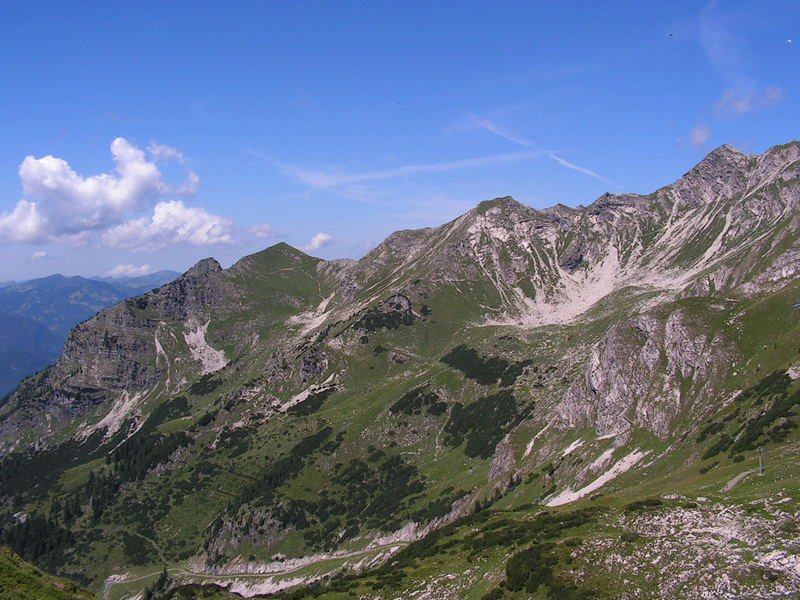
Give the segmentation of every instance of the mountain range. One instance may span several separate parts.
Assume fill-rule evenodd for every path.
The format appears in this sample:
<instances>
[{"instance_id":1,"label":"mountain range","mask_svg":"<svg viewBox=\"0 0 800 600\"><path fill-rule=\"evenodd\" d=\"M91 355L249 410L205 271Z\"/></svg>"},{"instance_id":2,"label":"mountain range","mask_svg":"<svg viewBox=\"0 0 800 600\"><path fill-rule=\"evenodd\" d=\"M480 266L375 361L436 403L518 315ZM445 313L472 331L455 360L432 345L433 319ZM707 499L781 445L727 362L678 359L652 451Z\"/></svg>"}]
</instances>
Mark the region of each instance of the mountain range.
<instances>
[{"instance_id":1,"label":"mountain range","mask_svg":"<svg viewBox=\"0 0 800 600\"><path fill-rule=\"evenodd\" d=\"M69 332L75 325L93 316L101 310L117 303L126 298L141 294L175 279L180 274L172 271L161 271L137 277L103 278L66 277L59 274L22 282L6 282L0 286L0 372L0 396L10 392L23 378L44 368L57 359Z\"/></svg>"},{"instance_id":2,"label":"mountain range","mask_svg":"<svg viewBox=\"0 0 800 600\"><path fill-rule=\"evenodd\" d=\"M1 542L43 568L80 581L108 600L130 597L219 598L276 594L286 598L771 598L800 593L800 439L797 423L800 404L800 142L790 142L754 156L723 145L672 184L647 195L608 193L587 206L532 209L508 197L490 200L441 227L395 232L359 261L316 259L282 242L226 268L207 258L170 283L106 309L71 330L57 363L23 382L0 406Z\"/></svg>"}]
</instances>

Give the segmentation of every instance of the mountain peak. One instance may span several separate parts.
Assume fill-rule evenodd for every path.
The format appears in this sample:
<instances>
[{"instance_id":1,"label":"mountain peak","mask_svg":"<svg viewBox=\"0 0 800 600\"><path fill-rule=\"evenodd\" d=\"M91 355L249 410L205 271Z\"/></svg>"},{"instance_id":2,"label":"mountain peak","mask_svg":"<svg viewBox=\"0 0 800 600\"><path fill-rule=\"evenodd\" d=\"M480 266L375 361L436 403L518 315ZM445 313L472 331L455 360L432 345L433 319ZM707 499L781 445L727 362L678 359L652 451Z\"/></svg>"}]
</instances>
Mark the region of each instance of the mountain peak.
<instances>
[{"instance_id":1,"label":"mountain peak","mask_svg":"<svg viewBox=\"0 0 800 600\"><path fill-rule=\"evenodd\" d=\"M695 170L710 170L715 171L720 169L745 168L750 157L733 146L729 144L725 144L713 150L702 160L696 165Z\"/></svg>"},{"instance_id":2,"label":"mountain peak","mask_svg":"<svg viewBox=\"0 0 800 600\"><path fill-rule=\"evenodd\" d=\"M216 259L210 257L201 260L184 273L184 276L192 276L205 275L222 271L222 267Z\"/></svg>"},{"instance_id":3,"label":"mountain peak","mask_svg":"<svg viewBox=\"0 0 800 600\"><path fill-rule=\"evenodd\" d=\"M490 210L498 207L501 211L510 211L527 208L522 204L510 196L506 196L480 202L474 210L477 214L484 214Z\"/></svg>"}]
</instances>

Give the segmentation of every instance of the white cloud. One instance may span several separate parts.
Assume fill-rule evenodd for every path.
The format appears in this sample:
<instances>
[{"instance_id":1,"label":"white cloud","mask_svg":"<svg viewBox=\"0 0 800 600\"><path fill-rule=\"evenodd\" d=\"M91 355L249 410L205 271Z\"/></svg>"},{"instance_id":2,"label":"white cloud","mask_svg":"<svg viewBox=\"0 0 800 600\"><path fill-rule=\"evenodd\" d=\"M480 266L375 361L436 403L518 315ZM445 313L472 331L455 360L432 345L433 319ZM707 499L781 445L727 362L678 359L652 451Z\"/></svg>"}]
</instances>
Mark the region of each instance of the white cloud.
<instances>
[{"instance_id":1,"label":"white cloud","mask_svg":"<svg viewBox=\"0 0 800 600\"><path fill-rule=\"evenodd\" d=\"M249 232L256 237L262 239L267 239L277 237L281 235L277 230L267 223L263 223L254 226L249 229Z\"/></svg>"},{"instance_id":2,"label":"white cloud","mask_svg":"<svg viewBox=\"0 0 800 600\"><path fill-rule=\"evenodd\" d=\"M154 141L151 141L147 148L148 153L156 160L167 161L175 160L181 164L185 164L185 158L183 154L175 148L167 145L160 144Z\"/></svg>"},{"instance_id":3,"label":"white cloud","mask_svg":"<svg viewBox=\"0 0 800 600\"><path fill-rule=\"evenodd\" d=\"M732 88L725 91L720 99L715 106L716 115L720 117L733 116L738 116L753 111L774 106L778 104L783 98L783 91L780 87L774 86L768 86L760 93L747 89L740 89Z\"/></svg>"},{"instance_id":4,"label":"white cloud","mask_svg":"<svg viewBox=\"0 0 800 600\"><path fill-rule=\"evenodd\" d=\"M152 272L152 270L150 266L146 264L137 267L137 266L130 264L120 264L103 274L107 277L117 278L120 277L134 277L146 275Z\"/></svg>"},{"instance_id":5,"label":"white cloud","mask_svg":"<svg viewBox=\"0 0 800 600\"><path fill-rule=\"evenodd\" d=\"M602 176L595 172L567 161L553 154L549 154L550 158L556 161L561 165L593 177L618 188L623 189L622 186Z\"/></svg>"},{"instance_id":6,"label":"white cloud","mask_svg":"<svg viewBox=\"0 0 800 600\"><path fill-rule=\"evenodd\" d=\"M84 177L75 172L65 160L48 155L42 158L26 157L18 168L24 196L10 212L0 213L0 241L39 243L54 241L81 243L93 232L100 232L124 222L129 215L139 211L165 195L173 193L192 196L197 190L200 178L188 168L186 180L176 187L166 183L155 161L175 160L183 164L183 156L174 148L151 144L150 153L154 160L148 160L144 152L121 137L112 142L111 151L115 165L115 172Z\"/></svg>"},{"instance_id":7,"label":"white cloud","mask_svg":"<svg viewBox=\"0 0 800 600\"><path fill-rule=\"evenodd\" d=\"M198 207L186 207L181 199L167 202L159 202L155 207L152 217L135 219L114 227L103 234L103 242L110 247L124 248L136 251L148 251L157 250L173 243L186 243L196 245L220 245L229 244L234 241L231 231L232 220L216 215L209 214L205 209Z\"/></svg>"},{"instance_id":8,"label":"white cloud","mask_svg":"<svg viewBox=\"0 0 800 600\"><path fill-rule=\"evenodd\" d=\"M528 147L534 145L531 141L498 125L494 122L488 119L470 115L470 120L473 125L499 136L507 140L520 145Z\"/></svg>"},{"instance_id":9,"label":"white cloud","mask_svg":"<svg viewBox=\"0 0 800 600\"><path fill-rule=\"evenodd\" d=\"M195 195L199 188L200 180L198 175L191 169L186 166L186 160L183 154L175 148L152 141L148 146L147 151L155 161L166 162L175 161L184 166L186 171L186 179L179 185L173 188L174 193L184 196L190 197Z\"/></svg>"},{"instance_id":10,"label":"white cloud","mask_svg":"<svg viewBox=\"0 0 800 600\"><path fill-rule=\"evenodd\" d=\"M34 252L33 252L30 258L31 261L39 260L47 257L48 256L47 252L43 251L36 251Z\"/></svg>"},{"instance_id":11,"label":"white cloud","mask_svg":"<svg viewBox=\"0 0 800 600\"><path fill-rule=\"evenodd\" d=\"M723 13L717 1L712 0L701 13L699 21L700 29L700 40L707 58L727 86L720 99L714 106L716 117L740 116L752 111L776 106L783 98L783 90L779 87L772 85L762 88L749 73L751 64L745 38L737 29L742 29L744 21L736 22L732 15Z\"/></svg>"},{"instance_id":12,"label":"white cloud","mask_svg":"<svg viewBox=\"0 0 800 600\"><path fill-rule=\"evenodd\" d=\"M691 131L689 135L691 142L696 149L702 151L706 149L707 142L710 138L711 132L708 126L702 123L698 123Z\"/></svg>"},{"instance_id":13,"label":"white cloud","mask_svg":"<svg viewBox=\"0 0 800 600\"><path fill-rule=\"evenodd\" d=\"M509 153L471 159L466 159L436 163L409 165L402 166L390 169L357 173L345 173L327 170L314 169L283 163L265 155L255 152L250 153L276 166L287 175L311 187L321 189L335 188L347 184L376 180L391 179L423 173L444 172L472 168L486 167L509 162L524 160L548 154L548 151L532 151L528 152Z\"/></svg>"},{"instance_id":14,"label":"white cloud","mask_svg":"<svg viewBox=\"0 0 800 600\"><path fill-rule=\"evenodd\" d=\"M303 250L307 252L313 252L331 244L335 241L332 236L324 232L320 232L311 237L308 243L301 248Z\"/></svg>"}]
</instances>

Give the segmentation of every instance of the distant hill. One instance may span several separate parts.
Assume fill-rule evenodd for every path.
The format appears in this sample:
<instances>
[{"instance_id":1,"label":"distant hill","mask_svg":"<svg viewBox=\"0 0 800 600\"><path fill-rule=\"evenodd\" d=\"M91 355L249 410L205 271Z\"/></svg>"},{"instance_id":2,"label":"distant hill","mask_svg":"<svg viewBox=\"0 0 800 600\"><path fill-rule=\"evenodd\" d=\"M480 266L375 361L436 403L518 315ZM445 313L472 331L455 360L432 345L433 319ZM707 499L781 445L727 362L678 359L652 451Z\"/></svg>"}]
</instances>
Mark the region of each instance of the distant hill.
<instances>
[{"instance_id":1,"label":"distant hill","mask_svg":"<svg viewBox=\"0 0 800 600\"><path fill-rule=\"evenodd\" d=\"M11 315L0 315L0 394L6 393L15 387L17 383L27 376L39 370L56 359L60 353L63 345L63 340L39 323L30 318Z\"/></svg>"},{"instance_id":2,"label":"distant hill","mask_svg":"<svg viewBox=\"0 0 800 600\"><path fill-rule=\"evenodd\" d=\"M92 317L100 311L125 299L149 291L175 279L179 274L172 271L160 271L145 276L118 278L86 278L77 276L69 277L58 274L22 282L10 282L0 285L0 395L8 393L25 377L47 366L58 357L69 332L75 325Z\"/></svg>"}]
</instances>

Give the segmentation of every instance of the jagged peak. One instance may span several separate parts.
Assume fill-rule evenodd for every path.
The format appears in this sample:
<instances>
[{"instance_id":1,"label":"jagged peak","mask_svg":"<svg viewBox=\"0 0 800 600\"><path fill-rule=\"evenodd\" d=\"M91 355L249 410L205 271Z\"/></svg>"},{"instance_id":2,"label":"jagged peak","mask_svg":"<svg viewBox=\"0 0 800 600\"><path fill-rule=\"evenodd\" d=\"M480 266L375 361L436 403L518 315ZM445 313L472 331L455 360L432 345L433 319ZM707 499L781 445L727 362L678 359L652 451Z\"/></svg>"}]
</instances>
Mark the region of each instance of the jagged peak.
<instances>
[{"instance_id":1,"label":"jagged peak","mask_svg":"<svg viewBox=\"0 0 800 600\"><path fill-rule=\"evenodd\" d=\"M183 277L205 275L222 271L222 267L216 259L210 257L202 259L184 273Z\"/></svg>"},{"instance_id":2,"label":"jagged peak","mask_svg":"<svg viewBox=\"0 0 800 600\"><path fill-rule=\"evenodd\" d=\"M729 144L723 144L710 152L707 156L733 156L738 157L743 156L747 156L747 154L741 151L733 145Z\"/></svg>"},{"instance_id":3,"label":"jagged peak","mask_svg":"<svg viewBox=\"0 0 800 600\"><path fill-rule=\"evenodd\" d=\"M800 157L800 141L794 140L787 143L771 147L759 157L762 161L766 161L772 164L778 168L782 168L797 161Z\"/></svg>"},{"instance_id":4,"label":"jagged peak","mask_svg":"<svg viewBox=\"0 0 800 600\"><path fill-rule=\"evenodd\" d=\"M731 169L745 169L751 157L747 154L742 152L730 144L725 144L713 150L704 157L689 173L715 173Z\"/></svg>"}]
</instances>

